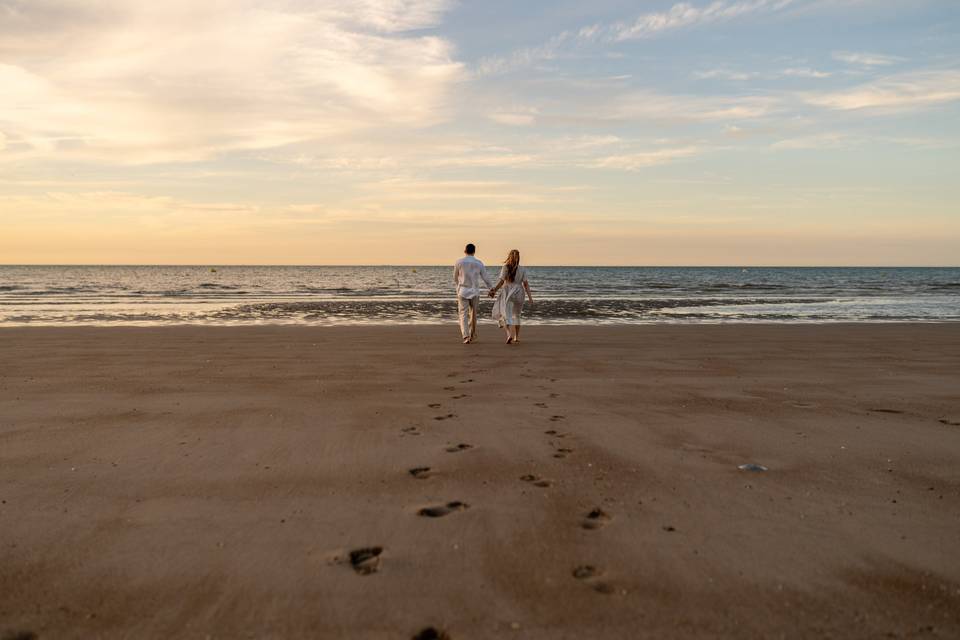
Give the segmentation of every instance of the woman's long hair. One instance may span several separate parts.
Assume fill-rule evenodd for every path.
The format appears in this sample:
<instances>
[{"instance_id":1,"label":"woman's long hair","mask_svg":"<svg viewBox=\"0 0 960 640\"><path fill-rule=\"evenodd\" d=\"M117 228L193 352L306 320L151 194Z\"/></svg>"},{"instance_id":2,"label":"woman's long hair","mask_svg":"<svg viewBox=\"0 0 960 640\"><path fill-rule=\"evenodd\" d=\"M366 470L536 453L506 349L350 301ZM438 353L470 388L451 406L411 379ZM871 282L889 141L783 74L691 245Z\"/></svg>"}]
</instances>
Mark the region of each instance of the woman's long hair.
<instances>
[{"instance_id":1,"label":"woman's long hair","mask_svg":"<svg viewBox=\"0 0 960 640\"><path fill-rule=\"evenodd\" d=\"M507 281L514 282L515 280L520 261L520 254L518 250L514 249L509 252L509 253L504 263L507 268Z\"/></svg>"}]
</instances>

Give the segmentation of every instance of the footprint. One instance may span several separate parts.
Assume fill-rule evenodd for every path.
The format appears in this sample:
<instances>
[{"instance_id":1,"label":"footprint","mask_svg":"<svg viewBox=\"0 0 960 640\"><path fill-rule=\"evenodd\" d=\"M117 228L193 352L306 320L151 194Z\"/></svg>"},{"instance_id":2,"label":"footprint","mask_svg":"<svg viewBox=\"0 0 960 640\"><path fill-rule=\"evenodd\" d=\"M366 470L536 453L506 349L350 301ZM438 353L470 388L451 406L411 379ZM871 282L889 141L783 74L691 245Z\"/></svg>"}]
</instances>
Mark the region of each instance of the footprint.
<instances>
[{"instance_id":1,"label":"footprint","mask_svg":"<svg viewBox=\"0 0 960 640\"><path fill-rule=\"evenodd\" d=\"M593 582L593 579L602 575L602 571L591 565L582 565L575 568L572 574L575 579L586 581L592 584L592 588L597 592L603 594L608 595L616 593L616 589L611 585L605 582Z\"/></svg>"},{"instance_id":2,"label":"footprint","mask_svg":"<svg viewBox=\"0 0 960 640\"><path fill-rule=\"evenodd\" d=\"M946 419L941 419L938 421L942 424L950 426L960 426L960 422L951 421Z\"/></svg>"},{"instance_id":3,"label":"footprint","mask_svg":"<svg viewBox=\"0 0 960 640\"><path fill-rule=\"evenodd\" d=\"M548 408L548 406L546 403L538 402L540 403L536 403L533 405L542 408Z\"/></svg>"},{"instance_id":4,"label":"footprint","mask_svg":"<svg viewBox=\"0 0 960 640\"><path fill-rule=\"evenodd\" d=\"M881 408L875 408L873 409L869 409L870 412L878 413L899 414L903 414L904 412L900 410Z\"/></svg>"},{"instance_id":5,"label":"footprint","mask_svg":"<svg viewBox=\"0 0 960 640\"><path fill-rule=\"evenodd\" d=\"M417 427L413 426L409 427L401 428L402 435L408 435L417 436L421 435Z\"/></svg>"},{"instance_id":6,"label":"footprint","mask_svg":"<svg viewBox=\"0 0 960 640\"><path fill-rule=\"evenodd\" d=\"M434 419L440 421L440 420L444 420L456 417L456 415L452 413L451 413L441 416L435 416Z\"/></svg>"},{"instance_id":7,"label":"footprint","mask_svg":"<svg viewBox=\"0 0 960 640\"><path fill-rule=\"evenodd\" d=\"M16 630L12 631L8 631L0 635L0 640L37 640L38 636L36 633L28 630Z\"/></svg>"},{"instance_id":8,"label":"footprint","mask_svg":"<svg viewBox=\"0 0 960 640\"><path fill-rule=\"evenodd\" d=\"M431 403L427 405L430 408L439 408L441 405L441 403Z\"/></svg>"},{"instance_id":9,"label":"footprint","mask_svg":"<svg viewBox=\"0 0 960 640\"><path fill-rule=\"evenodd\" d=\"M451 513L469 508L469 505L460 501L452 501L442 505L422 508L418 511L418 515L426 517L435 518L443 517Z\"/></svg>"},{"instance_id":10,"label":"footprint","mask_svg":"<svg viewBox=\"0 0 960 640\"><path fill-rule=\"evenodd\" d=\"M568 454L573 453L573 450L568 448L560 448L555 450L555 452L553 455L554 458L565 458Z\"/></svg>"},{"instance_id":11,"label":"footprint","mask_svg":"<svg viewBox=\"0 0 960 640\"><path fill-rule=\"evenodd\" d=\"M593 508L585 517L581 524L581 527L589 530L598 529L605 525L611 518L611 516L599 508Z\"/></svg>"},{"instance_id":12,"label":"footprint","mask_svg":"<svg viewBox=\"0 0 960 640\"><path fill-rule=\"evenodd\" d=\"M555 398L559 397L559 394L557 393L550 393L549 396L551 398Z\"/></svg>"},{"instance_id":13,"label":"footprint","mask_svg":"<svg viewBox=\"0 0 960 640\"><path fill-rule=\"evenodd\" d=\"M549 435L554 436L558 434L558 431L554 429L552 429L544 431L545 434Z\"/></svg>"},{"instance_id":14,"label":"footprint","mask_svg":"<svg viewBox=\"0 0 960 640\"><path fill-rule=\"evenodd\" d=\"M466 450L473 448L473 445L465 443L458 443L460 444L453 445L446 448L445 451L450 452L458 452Z\"/></svg>"},{"instance_id":15,"label":"footprint","mask_svg":"<svg viewBox=\"0 0 960 640\"><path fill-rule=\"evenodd\" d=\"M382 547L377 546L353 550L349 552L349 561L354 571L360 575L368 575L374 573L378 570L380 560L380 556L383 550Z\"/></svg>"},{"instance_id":16,"label":"footprint","mask_svg":"<svg viewBox=\"0 0 960 640\"><path fill-rule=\"evenodd\" d=\"M534 475L530 474L525 475L520 477L521 480L527 482L531 483L535 486L539 487L544 488L551 486L551 484L548 480L542 479Z\"/></svg>"},{"instance_id":17,"label":"footprint","mask_svg":"<svg viewBox=\"0 0 960 640\"><path fill-rule=\"evenodd\" d=\"M674 527L670 525L664 525L663 527L662 525L662 530L666 532L674 532L676 531L675 527Z\"/></svg>"},{"instance_id":18,"label":"footprint","mask_svg":"<svg viewBox=\"0 0 960 640\"><path fill-rule=\"evenodd\" d=\"M415 467L408 470L408 473L412 476L417 479L425 479L431 476L430 475L431 467Z\"/></svg>"},{"instance_id":19,"label":"footprint","mask_svg":"<svg viewBox=\"0 0 960 640\"><path fill-rule=\"evenodd\" d=\"M463 384L475 382L474 381L473 379L467 379L465 380L461 380L460 383Z\"/></svg>"},{"instance_id":20,"label":"footprint","mask_svg":"<svg viewBox=\"0 0 960 640\"><path fill-rule=\"evenodd\" d=\"M458 394L460 395L452 396L453 397L451 398L456 400L464 398L469 397L468 394Z\"/></svg>"},{"instance_id":21,"label":"footprint","mask_svg":"<svg viewBox=\"0 0 960 640\"><path fill-rule=\"evenodd\" d=\"M447 386L442 388L444 389L442 390L448 391L452 391L456 390L456 387L454 386Z\"/></svg>"},{"instance_id":22,"label":"footprint","mask_svg":"<svg viewBox=\"0 0 960 640\"><path fill-rule=\"evenodd\" d=\"M591 565L582 565L575 568L572 573L573 577L579 580L584 580L600 576L603 573L598 569Z\"/></svg>"},{"instance_id":23,"label":"footprint","mask_svg":"<svg viewBox=\"0 0 960 640\"><path fill-rule=\"evenodd\" d=\"M439 630L433 627L427 627L412 637L412 640L451 640L451 636L442 630Z\"/></svg>"},{"instance_id":24,"label":"footprint","mask_svg":"<svg viewBox=\"0 0 960 640\"><path fill-rule=\"evenodd\" d=\"M550 417L550 421L556 422L557 421L565 419L565 416L559 415L554 415Z\"/></svg>"}]
</instances>

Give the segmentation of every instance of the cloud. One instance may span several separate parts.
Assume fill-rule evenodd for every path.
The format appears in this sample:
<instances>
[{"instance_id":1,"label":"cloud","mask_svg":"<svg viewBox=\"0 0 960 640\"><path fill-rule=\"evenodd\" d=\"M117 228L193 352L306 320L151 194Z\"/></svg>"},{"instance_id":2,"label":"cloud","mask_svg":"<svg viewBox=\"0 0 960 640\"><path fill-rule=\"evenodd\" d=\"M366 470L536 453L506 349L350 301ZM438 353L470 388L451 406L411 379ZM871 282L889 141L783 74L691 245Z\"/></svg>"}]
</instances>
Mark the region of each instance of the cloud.
<instances>
[{"instance_id":1,"label":"cloud","mask_svg":"<svg viewBox=\"0 0 960 640\"><path fill-rule=\"evenodd\" d=\"M800 68L790 68L784 69L781 73L782 76L789 77L814 78L820 79L823 78L831 77L832 73L805 67Z\"/></svg>"},{"instance_id":2,"label":"cloud","mask_svg":"<svg viewBox=\"0 0 960 640\"><path fill-rule=\"evenodd\" d=\"M680 159L689 158L699 154L702 150L694 146L667 148L649 151L602 157L582 165L590 168L615 169L629 171L636 171L655 166L670 163Z\"/></svg>"},{"instance_id":3,"label":"cloud","mask_svg":"<svg viewBox=\"0 0 960 640\"><path fill-rule=\"evenodd\" d=\"M699 7L686 2L677 3L667 11L644 14L629 22L621 22L607 27L597 26L589 27L580 31L584 36L595 37L599 36L609 40L620 41L644 38L666 31L729 20L753 13L778 11L792 4L794 0L746 0L734 2L718 1Z\"/></svg>"},{"instance_id":4,"label":"cloud","mask_svg":"<svg viewBox=\"0 0 960 640\"><path fill-rule=\"evenodd\" d=\"M528 67L540 62L554 59L566 43L573 41L577 37L573 32L565 31L552 37L541 45L521 48L505 56L491 56L482 58L477 65L477 73L482 76L494 75L507 72L515 69Z\"/></svg>"},{"instance_id":5,"label":"cloud","mask_svg":"<svg viewBox=\"0 0 960 640\"><path fill-rule=\"evenodd\" d=\"M797 0L715 0L706 5L695 6L687 2L676 3L666 11L643 14L632 20L613 23L588 25L576 30L563 31L537 46L521 48L505 56L492 56L481 59L476 67L479 75L492 75L530 66L540 62L557 58L565 47L599 42L604 43L614 43L651 37L668 31L727 21L754 13L770 13L779 11L792 4Z\"/></svg>"},{"instance_id":6,"label":"cloud","mask_svg":"<svg viewBox=\"0 0 960 640\"><path fill-rule=\"evenodd\" d=\"M348 7L334 0L312 2L251 0L245 2L169 0L161 3L115 0L87 3L74 0L0 1L0 86L4 87L0 108L0 128L24 142L30 156L63 155L131 163L203 159L229 150L267 148L384 126L421 127L445 120L450 89L462 78L462 65L454 60L453 46L441 37L407 32L435 26L448 6L447 0L361 0Z\"/></svg>"},{"instance_id":7,"label":"cloud","mask_svg":"<svg viewBox=\"0 0 960 640\"><path fill-rule=\"evenodd\" d=\"M832 55L834 59L843 62L854 65L873 67L874 66L889 66L906 60L900 57L880 54L861 52L835 51Z\"/></svg>"},{"instance_id":8,"label":"cloud","mask_svg":"<svg viewBox=\"0 0 960 640\"><path fill-rule=\"evenodd\" d=\"M718 79L736 81L744 81L757 78L772 79L787 77L814 78L818 79L831 77L832 73L818 70L807 67L793 67L778 71L761 73L730 70L721 68L695 72L693 76L698 79Z\"/></svg>"},{"instance_id":9,"label":"cloud","mask_svg":"<svg viewBox=\"0 0 960 640\"><path fill-rule=\"evenodd\" d=\"M808 104L835 110L847 111L856 110L873 110L881 112L898 112L927 107L938 104L960 100L960 70L945 70L943 71L924 71L900 74L886 77L845 90L802 94Z\"/></svg>"},{"instance_id":10,"label":"cloud","mask_svg":"<svg viewBox=\"0 0 960 640\"><path fill-rule=\"evenodd\" d=\"M826 133L794 138L786 139L771 144L771 149L778 150L807 150L848 148L854 146L860 142L847 134L829 132Z\"/></svg>"},{"instance_id":11,"label":"cloud","mask_svg":"<svg viewBox=\"0 0 960 640\"><path fill-rule=\"evenodd\" d=\"M533 124L536 120L538 109L532 108L518 108L510 110L498 110L488 115L488 117L495 122L512 126L524 126Z\"/></svg>"},{"instance_id":12,"label":"cloud","mask_svg":"<svg viewBox=\"0 0 960 640\"><path fill-rule=\"evenodd\" d=\"M698 79L719 79L739 81L743 81L760 76L755 72L745 72L733 71L725 69L714 69L710 70L695 72L694 77Z\"/></svg>"},{"instance_id":13,"label":"cloud","mask_svg":"<svg viewBox=\"0 0 960 640\"><path fill-rule=\"evenodd\" d=\"M708 96L660 94L652 92L635 92L618 100L606 111L612 119L674 121L708 122L718 120L746 120L764 117L774 113L780 106L779 99L768 96Z\"/></svg>"}]
</instances>

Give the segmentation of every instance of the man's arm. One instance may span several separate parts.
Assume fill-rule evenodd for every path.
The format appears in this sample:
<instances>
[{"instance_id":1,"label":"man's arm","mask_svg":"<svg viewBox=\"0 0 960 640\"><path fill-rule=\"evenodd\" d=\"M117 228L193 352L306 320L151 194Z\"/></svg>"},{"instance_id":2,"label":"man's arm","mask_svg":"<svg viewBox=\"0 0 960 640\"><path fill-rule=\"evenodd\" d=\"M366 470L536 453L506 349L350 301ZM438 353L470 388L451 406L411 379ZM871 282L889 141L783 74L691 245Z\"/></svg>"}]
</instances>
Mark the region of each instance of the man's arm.
<instances>
[{"instance_id":1,"label":"man's arm","mask_svg":"<svg viewBox=\"0 0 960 640\"><path fill-rule=\"evenodd\" d=\"M453 280L455 285L459 284L460 264L458 261L454 266L453 275Z\"/></svg>"},{"instance_id":2,"label":"man's arm","mask_svg":"<svg viewBox=\"0 0 960 640\"><path fill-rule=\"evenodd\" d=\"M488 288L493 286L486 272L485 266L481 262L480 267L480 273L481 277L487 286Z\"/></svg>"}]
</instances>

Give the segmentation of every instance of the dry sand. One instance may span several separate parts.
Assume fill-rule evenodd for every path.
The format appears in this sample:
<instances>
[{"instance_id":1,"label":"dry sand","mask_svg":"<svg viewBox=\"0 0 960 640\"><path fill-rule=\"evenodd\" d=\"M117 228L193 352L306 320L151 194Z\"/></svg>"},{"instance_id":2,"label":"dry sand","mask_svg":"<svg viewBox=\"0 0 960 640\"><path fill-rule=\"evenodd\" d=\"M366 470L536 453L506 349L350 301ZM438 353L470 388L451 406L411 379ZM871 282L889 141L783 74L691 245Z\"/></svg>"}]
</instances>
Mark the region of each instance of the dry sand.
<instances>
[{"instance_id":1,"label":"dry sand","mask_svg":"<svg viewBox=\"0 0 960 640\"><path fill-rule=\"evenodd\" d=\"M960 632L960 329L957 325L769 326L527 327L522 345L505 347L495 329L485 328L478 344L462 346L454 327L30 328L0 330L0 637L81 638L410 638L430 626L452 638L959 638ZM766 465L766 473L737 470L743 462ZM418 510L460 502L450 507L419 516ZM349 552L381 546L380 556L362 553ZM430 467L419 479L408 472L415 467Z\"/></svg>"}]
</instances>

